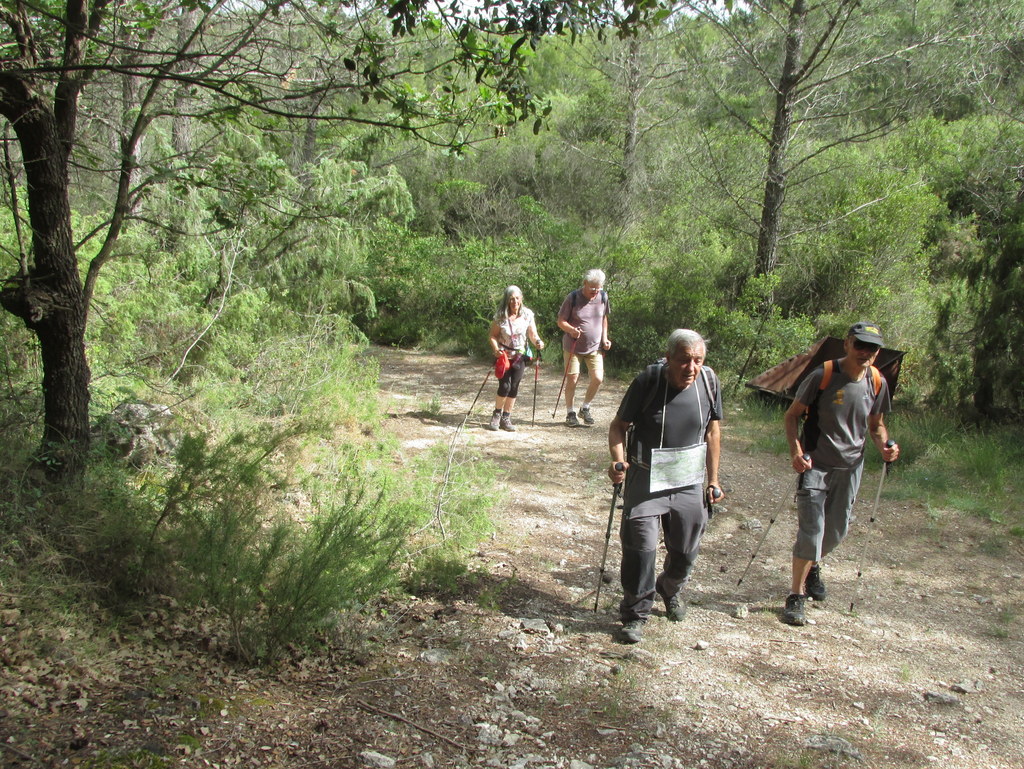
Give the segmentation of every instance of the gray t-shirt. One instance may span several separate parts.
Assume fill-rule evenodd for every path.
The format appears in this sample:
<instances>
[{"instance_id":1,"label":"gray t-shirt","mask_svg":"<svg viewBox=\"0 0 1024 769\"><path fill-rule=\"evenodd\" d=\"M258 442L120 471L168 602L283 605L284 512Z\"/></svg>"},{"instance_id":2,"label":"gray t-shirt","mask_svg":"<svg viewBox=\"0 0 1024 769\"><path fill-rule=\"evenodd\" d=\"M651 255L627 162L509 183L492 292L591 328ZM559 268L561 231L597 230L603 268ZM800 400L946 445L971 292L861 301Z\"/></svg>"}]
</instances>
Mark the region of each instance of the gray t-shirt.
<instances>
[{"instance_id":1,"label":"gray t-shirt","mask_svg":"<svg viewBox=\"0 0 1024 769\"><path fill-rule=\"evenodd\" d=\"M710 367L704 366L701 371L707 375L707 386L703 376L699 373L693 384L683 390L672 387L667 381L663 370L657 371L657 383L652 390L653 378L647 371L634 379L619 406L617 418L633 425L636 455L629 457L630 464L624 496L624 505L631 507L655 496L668 495L670 491L649 493L651 449L659 447L671 448L692 446L704 442L708 423L722 419L721 387L716 374Z\"/></svg>"},{"instance_id":2,"label":"gray t-shirt","mask_svg":"<svg viewBox=\"0 0 1024 769\"><path fill-rule=\"evenodd\" d=\"M880 389L876 397L870 371L859 381L852 380L839 366L834 364L830 381L824 390L818 391L824 372L823 366L817 368L799 385L795 400L812 408L804 425L802 443L818 468L852 468L862 460L868 429L869 415L890 413L891 403L887 382L882 376Z\"/></svg>"},{"instance_id":3,"label":"gray t-shirt","mask_svg":"<svg viewBox=\"0 0 1024 769\"><path fill-rule=\"evenodd\" d=\"M599 350L603 334L604 317L611 314L606 292L602 289L589 303L581 291L577 289L570 293L563 302L558 313L558 318L580 328L582 333L578 341L567 334L563 334L563 350L568 351L573 349L572 344L576 341L574 353L585 355Z\"/></svg>"}]
</instances>

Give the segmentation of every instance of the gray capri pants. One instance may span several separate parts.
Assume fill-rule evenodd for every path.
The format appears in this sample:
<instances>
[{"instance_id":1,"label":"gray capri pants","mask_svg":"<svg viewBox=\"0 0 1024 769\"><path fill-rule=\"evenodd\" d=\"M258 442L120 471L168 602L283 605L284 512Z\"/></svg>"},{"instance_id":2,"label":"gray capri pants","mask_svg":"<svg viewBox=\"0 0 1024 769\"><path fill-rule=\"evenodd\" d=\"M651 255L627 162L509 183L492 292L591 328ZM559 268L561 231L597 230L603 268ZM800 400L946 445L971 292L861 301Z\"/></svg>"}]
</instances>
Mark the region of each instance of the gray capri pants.
<instances>
[{"instance_id":1,"label":"gray capri pants","mask_svg":"<svg viewBox=\"0 0 1024 769\"><path fill-rule=\"evenodd\" d=\"M796 495L798 519L798 531L793 553L796 558L817 562L833 550L847 535L853 506L858 492L864 465L863 460L851 468L825 468L813 467L801 474Z\"/></svg>"}]
</instances>

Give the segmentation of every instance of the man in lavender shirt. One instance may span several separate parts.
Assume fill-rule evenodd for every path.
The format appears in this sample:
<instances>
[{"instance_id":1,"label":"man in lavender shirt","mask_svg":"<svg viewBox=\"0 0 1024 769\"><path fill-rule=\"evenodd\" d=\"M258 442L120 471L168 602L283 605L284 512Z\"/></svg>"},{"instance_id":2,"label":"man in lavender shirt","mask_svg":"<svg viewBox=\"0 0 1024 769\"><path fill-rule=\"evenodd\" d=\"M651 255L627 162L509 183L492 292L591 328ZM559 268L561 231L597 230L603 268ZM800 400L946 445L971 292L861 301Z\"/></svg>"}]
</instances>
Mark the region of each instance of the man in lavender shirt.
<instances>
[{"instance_id":1,"label":"man in lavender shirt","mask_svg":"<svg viewBox=\"0 0 1024 769\"><path fill-rule=\"evenodd\" d=\"M607 293L603 288L605 277L604 271L593 269L585 273L581 288L574 290L564 300L558 313L557 325L564 332L562 341L563 357L566 372L565 397L567 411L566 425L570 427L591 426L595 421L589 409L604 379L603 352L611 348L611 341L608 335L608 321L610 310ZM581 368L580 360L586 363L589 376L589 382L578 417L574 404L576 387Z\"/></svg>"}]
</instances>

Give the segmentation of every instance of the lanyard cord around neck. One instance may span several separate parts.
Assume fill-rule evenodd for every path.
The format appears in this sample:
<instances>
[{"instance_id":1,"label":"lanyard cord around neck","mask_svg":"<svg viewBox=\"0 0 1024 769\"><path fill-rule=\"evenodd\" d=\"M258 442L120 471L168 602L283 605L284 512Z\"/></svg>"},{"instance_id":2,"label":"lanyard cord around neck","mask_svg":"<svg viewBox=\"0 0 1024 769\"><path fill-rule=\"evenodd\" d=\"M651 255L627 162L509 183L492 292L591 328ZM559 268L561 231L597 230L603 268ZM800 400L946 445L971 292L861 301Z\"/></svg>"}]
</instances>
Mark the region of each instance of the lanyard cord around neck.
<instances>
[{"instance_id":1,"label":"lanyard cord around neck","mask_svg":"<svg viewBox=\"0 0 1024 769\"><path fill-rule=\"evenodd\" d=\"M665 425L667 421L667 403L668 379L666 372L665 383L665 389L663 399L662 420L660 440L659 448L664 448L664 439ZM703 410L699 390L696 395L699 416L698 429L700 430L704 423ZM701 371L701 375L710 394L710 389L707 383L706 375L702 366ZM695 443L696 444L701 442L699 434ZM693 384L696 385L696 378Z\"/></svg>"},{"instance_id":2,"label":"lanyard cord around neck","mask_svg":"<svg viewBox=\"0 0 1024 769\"><path fill-rule=\"evenodd\" d=\"M509 350L518 351L519 349L516 345L512 322L511 318L506 311L506 315L505 319L508 327L508 338L510 344L506 345L499 340L499 344ZM517 317L522 317L522 312L521 310Z\"/></svg>"}]
</instances>

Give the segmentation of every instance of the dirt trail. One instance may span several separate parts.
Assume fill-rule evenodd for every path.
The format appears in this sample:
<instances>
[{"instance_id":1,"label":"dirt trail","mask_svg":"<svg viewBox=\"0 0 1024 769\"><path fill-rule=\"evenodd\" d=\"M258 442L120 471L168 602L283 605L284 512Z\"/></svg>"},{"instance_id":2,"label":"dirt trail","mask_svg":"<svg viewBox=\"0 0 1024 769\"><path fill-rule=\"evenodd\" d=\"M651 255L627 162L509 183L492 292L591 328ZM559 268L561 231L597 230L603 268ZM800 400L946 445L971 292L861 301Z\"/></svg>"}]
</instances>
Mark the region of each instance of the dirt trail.
<instances>
[{"instance_id":1,"label":"dirt trail","mask_svg":"<svg viewBox=\"0 0 1024 769\"><path fill-rule=\"evenodd\" d=\"M634 743L651 748L637 766L784 767L796 766L947 767L1017 769L1024 767L1024 652L1021 613L1024 584L1020 546L995 542L984 525L898 501L898 479L890 483L874 527L866 526L879 475L869 468L858 508L860 523L825 568L831 601L810 610L811 624L801 629L784 625L778 616L787 587L794 518L787 508L778 518L739 590L736 584L766 526L794 481L785 459L758 451L730 429L728 400L723 431L723 481L728 495L706 535L689 593L691 607L685 623L669 624L659 609L638 647L615 643L617 580L603 587L599 613L591 611L611 492L605 473L607 424L626 386L609 380L595 403L596 428L571 430L561 425L564 409L551 418L561 371L545 365L540 378L534 427L530 425L534 390L532 373L524 381L515 415L516 434L483 430L493 404L495 382L489 379L459 441L459 457L482 456L497 463L508 497L495 538L480 550L477 566L501 584L497 627L512 626L521 618L540 618L557 629L555 646L526 642L493 644L498 667L527 664L569 685L568 701L550 706L566 716L553 729L565 751L574 743L597 765L606 765ZM384 349L373 352L381 364L381 395L405 454L451 439L487 373L483 363L458 357ZM613 530L608 571L617 576L618 546Z\"/></svg>"}]
</instances>

